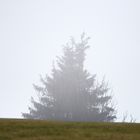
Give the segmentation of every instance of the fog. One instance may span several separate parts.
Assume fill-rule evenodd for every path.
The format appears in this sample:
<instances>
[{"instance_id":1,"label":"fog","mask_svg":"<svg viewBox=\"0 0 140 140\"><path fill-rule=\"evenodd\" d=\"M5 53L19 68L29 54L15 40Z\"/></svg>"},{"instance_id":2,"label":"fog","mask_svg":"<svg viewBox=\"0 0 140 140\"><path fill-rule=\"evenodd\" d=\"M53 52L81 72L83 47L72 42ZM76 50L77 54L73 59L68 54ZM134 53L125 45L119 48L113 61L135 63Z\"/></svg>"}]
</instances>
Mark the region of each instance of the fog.
<instances>
[{"instance_id":1,"label":"fog","mask_svg":"<svg viewBox=\"0 0 140 140\"><path fill-rule=\"evenodd\" d=\"M79 0L75 1L61 0L58 1L54 0L48 1L50 0L26 0L22 1L16 0L11 1L9 0L1 0L0 3L0 118L21 118L21 112L27 112L31 96L36 97L36 93L33 88L32 83L39 83L39 75L51 74L50 73L52 66L52 61L58 56L62 54L62 45L66 43L69 40L70 36L74 36L77 40L83 31L89 36L91 37L89 43L91 47L87 52L85 67L93 74L97 74L97 77L100 81L105 74L105 76L107 81L109 81L109 85L113 91L115 101L117 105L118 115L118 120L121 120L124 112L127 112L131 114L140 122L140 113L137 108L140 104L139 100L140 96L139 82L140 76L140 54L139 56L140 48L140 38L140 12L139 8L140 2L137 0L120 0L116 1L106 0L108 1L100 0L96 1L92 0Z\"/></svg>"}]
</instances>

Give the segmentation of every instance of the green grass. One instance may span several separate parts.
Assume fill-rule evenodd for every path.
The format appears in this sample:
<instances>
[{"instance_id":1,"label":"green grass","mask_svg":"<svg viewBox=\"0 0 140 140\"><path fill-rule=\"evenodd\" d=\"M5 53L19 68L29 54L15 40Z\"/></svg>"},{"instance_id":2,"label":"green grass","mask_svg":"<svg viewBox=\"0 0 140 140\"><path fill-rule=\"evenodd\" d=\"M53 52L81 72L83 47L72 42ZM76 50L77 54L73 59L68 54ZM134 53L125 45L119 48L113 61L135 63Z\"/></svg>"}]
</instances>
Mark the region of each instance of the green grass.
<instances>
[{"instance_id":1,"label":"green grass","mask_svg":"<svg viewBox=\"0 0 140 140\"><path fill-rule=\"evenodd\" d=\"M94 123L88 122L90 123L72 122L57 122L49 121L29 120L24 120L4 119L0 119L0 140L140 140L140 124L124 123Z\"/></svg>"}]
</instances>

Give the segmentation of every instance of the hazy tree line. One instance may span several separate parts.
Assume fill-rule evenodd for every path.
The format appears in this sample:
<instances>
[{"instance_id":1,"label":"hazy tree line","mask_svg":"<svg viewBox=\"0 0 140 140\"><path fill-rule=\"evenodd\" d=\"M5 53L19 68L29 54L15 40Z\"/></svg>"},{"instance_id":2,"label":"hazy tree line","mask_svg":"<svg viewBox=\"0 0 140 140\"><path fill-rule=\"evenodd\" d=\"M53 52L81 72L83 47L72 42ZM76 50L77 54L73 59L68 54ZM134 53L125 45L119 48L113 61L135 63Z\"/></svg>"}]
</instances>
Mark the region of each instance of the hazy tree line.
<instances>
[{"instance_id":1,"label":"hazy tree line","mask_svg":"<svg viewBox=\"0 0 140 140\"><path fill-rule=\"evenodd\" d=\"M32 103L33 107L29 107L29 113L22 113L23 117L29 119L44 119L53 120L76 121L104 121L108 122L109 121L113 121L116 117L116 112L115 108L112 104L112 97L110 93L110 89L108 87L107 83L103 80L99 83L96 78L96 75L92 75L84 68L84 64L86 53L85 55L86 50L90 47L88 44L89 37L86 37L84 33L81 36L80 42L77 42L72 38L69 43L66 44L63 49L63 55L57 58L56 62L56 66L53 64L52 73L50 76L48 75L44 78L41 77L41 86L37 85L34 85L35 90L39 93L38 96L39 100L35 101L32 97Z\"/></svg>"}]
</instances>

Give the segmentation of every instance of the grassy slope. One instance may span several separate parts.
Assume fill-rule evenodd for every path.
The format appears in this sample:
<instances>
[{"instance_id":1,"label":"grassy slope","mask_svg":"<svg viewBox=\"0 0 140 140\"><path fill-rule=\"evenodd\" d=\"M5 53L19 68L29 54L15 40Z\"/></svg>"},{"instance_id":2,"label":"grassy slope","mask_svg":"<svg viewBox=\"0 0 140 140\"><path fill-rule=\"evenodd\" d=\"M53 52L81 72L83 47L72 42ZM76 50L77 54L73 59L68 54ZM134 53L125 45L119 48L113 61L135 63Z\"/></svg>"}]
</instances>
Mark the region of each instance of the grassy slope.
<instances>
[{"instance_id":1,"label":"grassy slope","mask_svg":"<svg viewBox=\"0 0 140 140\"><path fill-rule=\"evenodd\" d=\"M19 120L1 119L0 122L0 140L140 140L140 124L136 124L122 123L124 124L118 123L84 123L64 122L56 122L28 120Z\"/></svg>"}]
</instances>

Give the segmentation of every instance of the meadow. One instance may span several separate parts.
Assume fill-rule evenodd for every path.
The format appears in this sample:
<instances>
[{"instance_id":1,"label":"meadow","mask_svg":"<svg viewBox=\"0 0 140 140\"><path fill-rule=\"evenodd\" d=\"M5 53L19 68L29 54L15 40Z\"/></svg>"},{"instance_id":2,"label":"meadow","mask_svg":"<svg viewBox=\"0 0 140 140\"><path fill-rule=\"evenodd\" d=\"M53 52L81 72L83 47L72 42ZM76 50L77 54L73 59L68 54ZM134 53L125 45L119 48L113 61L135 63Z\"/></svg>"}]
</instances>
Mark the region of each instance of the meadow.
<instances>
[{"instance_id":1,"label":"meadow","mask_svg":"<svg viewBox=\"0 0 140 140\"><path fill-rule=\"evenodd\" d=\"M12 119L0 119L0 140L140 140L140 124L136 123L105 123L85 122L60 122L37 120L32 120Z\"/></svg>"}]
</instances>

